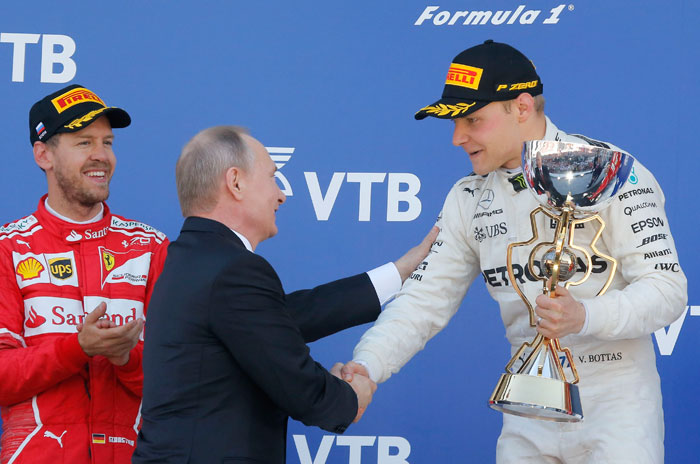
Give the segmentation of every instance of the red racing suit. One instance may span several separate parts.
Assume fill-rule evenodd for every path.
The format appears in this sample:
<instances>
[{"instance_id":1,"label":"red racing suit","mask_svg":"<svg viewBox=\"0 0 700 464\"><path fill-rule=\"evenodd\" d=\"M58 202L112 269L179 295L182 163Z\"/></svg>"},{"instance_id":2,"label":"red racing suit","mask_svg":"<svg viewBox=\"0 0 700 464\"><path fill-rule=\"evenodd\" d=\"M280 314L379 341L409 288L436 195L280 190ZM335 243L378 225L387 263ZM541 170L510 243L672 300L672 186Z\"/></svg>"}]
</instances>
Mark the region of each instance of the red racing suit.
<instances>
[{"instance_id":1,"label":"red racing suit","mask_svg":"<svg viewBox=\"0 0 700 464\"><path fill-rule=\"evenodd\" d=\"M112 214L105 204L103 220L87 224L76 224L63 221L46 210L44 195L35 213L0 228L0 407L3 431L0 446L0 464L129 463L139 429L142 385L142 339L132 350L127 364L118 367L102 356L88 357L79 346L76 327L101 301L107 302L107 316L118 325L143 317L155 282L161 271L166 256L168 241L164 234L147 225Z\"/></svg>"}]
</instances>

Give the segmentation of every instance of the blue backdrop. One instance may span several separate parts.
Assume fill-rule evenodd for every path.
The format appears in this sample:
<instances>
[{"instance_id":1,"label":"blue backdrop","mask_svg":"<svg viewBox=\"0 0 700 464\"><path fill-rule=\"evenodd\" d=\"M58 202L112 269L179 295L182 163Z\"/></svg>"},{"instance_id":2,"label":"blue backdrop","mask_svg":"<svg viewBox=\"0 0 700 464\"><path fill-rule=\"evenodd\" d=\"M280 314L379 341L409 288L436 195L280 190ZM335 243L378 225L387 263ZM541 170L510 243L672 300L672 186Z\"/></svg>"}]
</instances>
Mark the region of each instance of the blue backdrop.
<instances>
[{"instance_id":1,"label":"blue backdrop","mask_svg":"<svg viewBox=\"0 0 700 464\"><path fill-rule=\"evenodd\" d=\"M200 129L219 124L244 125L267 146L280 166L280 180L290 196L278 214L279 235L257 248L277 269L288 292L369 268L400 256L429 230L452 183L471 170L466 154L451 145L451 123L438 120L414 121L413 112L439 98L449 62L459 51L490 38L513 44L533 60L544 83L548 114L561 129L612 142L636 155L656 175L665 192L667 213L689 285L689 308L675 324L655 334L664 395L667 462L696 462L700 445L698 340L700 329L700 297L695 285L699 280L695 173L700 172L697 149L698 57L700 3L688 0L670 2L544 1L467 0L379 2L185 1L59 2L40 0L4 3L0 17L0 90L4 104L0 134L2 154L0 224L31 213L46 187L44 177L34 163L28 141L27 115L31 103L69 83L80 83L97 92L107 103L128 109L134 124L116 133L118 167L109 202L113 211L150 223L175 239L181 222L174 184L174 163L184 143ZM486 407L486 400L510 355L497 307L478 280L450 325L398 374L380 387L364 419L339 437L291 421L288 451L289 463L404 463L493 462L502 416ZM312 345L313 356L327 366L347 359L365 327L347 331ZM478 12L460 18L459 11Z\"/></svg>"}]
</instances>

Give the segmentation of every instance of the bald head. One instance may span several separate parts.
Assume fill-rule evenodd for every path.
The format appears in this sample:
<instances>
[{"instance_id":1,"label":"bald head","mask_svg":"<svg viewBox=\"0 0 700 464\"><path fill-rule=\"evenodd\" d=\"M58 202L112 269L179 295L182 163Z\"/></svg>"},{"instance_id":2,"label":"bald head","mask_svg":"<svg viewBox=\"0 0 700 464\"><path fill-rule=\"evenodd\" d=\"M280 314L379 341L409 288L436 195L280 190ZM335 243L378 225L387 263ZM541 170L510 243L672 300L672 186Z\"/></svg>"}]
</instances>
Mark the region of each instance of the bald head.
<instances>
[{"instance_id":1,"label":"bald head","mask_svg":"<svg viewBox=\"0 0 700 464\"><path fill-rule=\"evenodd\" d=\"M260 144L256 140L249 136L246 129L235 126L216 126L202 131L195 135L184 147L176 165L176 181L179 200L183 216L189 216L209 212L216 206L218 199L220 186L226 171L232 167L237 167L244 171L249 171L253 167L255 156L251 147L253 143Z\"/></svg>"}]
</instances>

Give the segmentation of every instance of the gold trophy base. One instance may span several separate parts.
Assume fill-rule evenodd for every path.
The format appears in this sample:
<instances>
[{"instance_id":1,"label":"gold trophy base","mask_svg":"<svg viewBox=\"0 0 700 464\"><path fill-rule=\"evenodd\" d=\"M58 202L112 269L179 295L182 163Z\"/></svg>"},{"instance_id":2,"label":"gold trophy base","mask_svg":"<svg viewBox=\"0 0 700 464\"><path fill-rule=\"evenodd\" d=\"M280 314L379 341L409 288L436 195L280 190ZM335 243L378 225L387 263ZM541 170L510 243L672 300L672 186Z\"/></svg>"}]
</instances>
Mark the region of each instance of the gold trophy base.
<instances>
[{"instance_id":1,"label":"gold trophy base","mask_svg":"<svg viewBox=\"0 0 700 464\"><path fill-rule=\"evenodd\" d=\"M558 422L578 422L584 419L577 385L554 379L525 374L516 374L506 373L501 375L496 387L489 400L489 406L504 413L543 420Z\"/></svg>"}]
</instances>

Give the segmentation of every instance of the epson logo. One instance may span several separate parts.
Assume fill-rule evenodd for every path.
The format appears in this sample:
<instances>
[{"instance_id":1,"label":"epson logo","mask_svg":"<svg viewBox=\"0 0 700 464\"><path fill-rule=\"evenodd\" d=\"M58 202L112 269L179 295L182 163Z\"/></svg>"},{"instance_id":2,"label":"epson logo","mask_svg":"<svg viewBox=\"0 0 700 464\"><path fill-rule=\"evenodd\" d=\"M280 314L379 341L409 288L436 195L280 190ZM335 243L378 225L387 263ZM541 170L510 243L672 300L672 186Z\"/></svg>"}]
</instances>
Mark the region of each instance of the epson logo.
<instances>
[{"instance_id":1,"label":"epson logo","mask_svg":"<svg viewBox=\"0 0 700 464\"><path fill-rule=\"evenodd\" d=\"M333 449L334 442L336 447L348 447L349 450L343 450L342 455L348 455L348 464L361 464L363 457L369 458L364 461L379 464L409 464L408 458L411 451L411 445L405 438L397 436L334 436L324 435L314 457L311 456L311 452L305 435L292 435L295 445L300 464L326 464ZM341 455L340 451L333 455ZM367 448L374 448L373 451Z\"/></svg>"},{"instance_id":2,"label":"epson logo","mask_svg":"<svg viewBox=\"0 0 700 464\"><path fill-rule=\"evenodd\" d=\"M654 217L652 218L648 218L634 223L630 226L634 234L641 232L646 228L662 227L666 224L663 219L659 217Z\"/></svg>"},{"instance_id":3,"label":"epson logo","mask_svg":"<svg viewBox=\"0 0 700 464\"><path fill-rule=\"evenodd\" d=\"M527 9L527 5L520 5L514 10L464 10L456 11L440 10L440 6L427 6L416 20L413 26L419 26L431 23L436 26L446 26L461 25L465 26L488 25L511 25L518 24L522 25L535 24L543 10ZM549 10L549 15L540 23L550 25L559 23L561 13L566 9L566 4L561 4ZM574 6L570 3L568 10L573 12Z\"/></svg>"},{"instance_id":4,"label":"epson logo","mask_svg":"<svg viewBox=\"0 0 700 464\"><path fill-rule=\"evenodd\" d=\"M415 220L421 214L422 204L417 195L420 191L421 183L419 178L411 173L351 172L333 172L330 180L326 186L322 186L318 172L304 172L307 189L318 222L329 220L339 194L343 185L352 184L359 184L358 203L358 222L370 221L372 209L372 190L378 184L385 184L387 189L386 198L386 222L406 222ZM284 174L280 172L281 168L290 161L295 147L266 147L278 169L275 174L281 184L280 189L288 196L294 195L292 185Z\"/></svg>"},{"instance_id":5,"label":"epson logo","mask_svg":"<svg viewBox=\"0 0 700 464\"><path fill-rule=\"evenodd\" d=\"M35 53L35 48L26 46L36 44L41 40L41 54L40 83L67 83L75 77L77 70L76 62L71 58L76 50L76 43L71 37L64 35L23 33L0 33L0 43L11 43L13 48L12 59L12 82L25 82L25 65L27 53ZM53 70L58 67L57 73Z\"/></svg>"}]
</instances>

